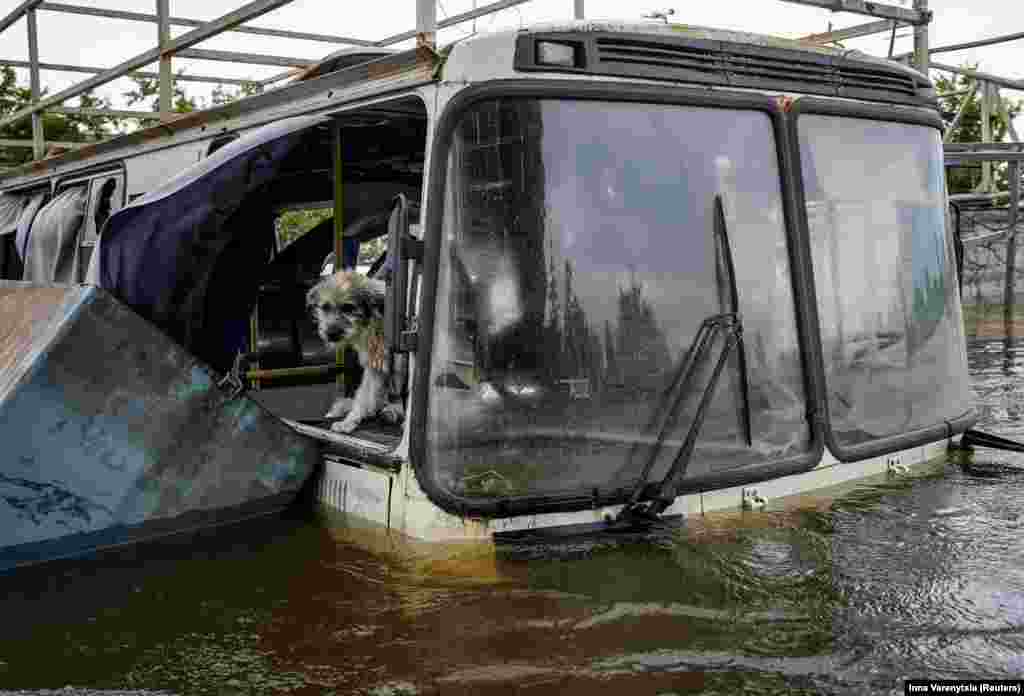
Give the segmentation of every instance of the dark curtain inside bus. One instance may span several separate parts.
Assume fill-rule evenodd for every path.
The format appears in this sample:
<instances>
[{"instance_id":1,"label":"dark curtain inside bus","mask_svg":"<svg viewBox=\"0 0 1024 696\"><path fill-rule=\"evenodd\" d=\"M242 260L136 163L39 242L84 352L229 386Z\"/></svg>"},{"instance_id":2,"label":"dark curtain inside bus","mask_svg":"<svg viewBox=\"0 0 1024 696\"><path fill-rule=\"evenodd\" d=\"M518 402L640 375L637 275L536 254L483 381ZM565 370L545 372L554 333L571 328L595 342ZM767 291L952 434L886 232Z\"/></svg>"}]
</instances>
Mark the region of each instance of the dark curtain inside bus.
<instances>
[{"instance_id":1,"label":"dark curtain inside bus","mask_svg":"<svg viewBox=\"0 0 1024 696\"><path fill-rule=\"evenodd\" d=\"M269 258L273 244L272 196L260 195L278 175L288 155L302 142L308 129L323 121L321 117L299 117L278 122L253 132L225 146L159 188L111 216L100 246L100 284L218 370L226 371L246 341L247 317L254 302L262 268Z\"/></svg>"}]
</instances>

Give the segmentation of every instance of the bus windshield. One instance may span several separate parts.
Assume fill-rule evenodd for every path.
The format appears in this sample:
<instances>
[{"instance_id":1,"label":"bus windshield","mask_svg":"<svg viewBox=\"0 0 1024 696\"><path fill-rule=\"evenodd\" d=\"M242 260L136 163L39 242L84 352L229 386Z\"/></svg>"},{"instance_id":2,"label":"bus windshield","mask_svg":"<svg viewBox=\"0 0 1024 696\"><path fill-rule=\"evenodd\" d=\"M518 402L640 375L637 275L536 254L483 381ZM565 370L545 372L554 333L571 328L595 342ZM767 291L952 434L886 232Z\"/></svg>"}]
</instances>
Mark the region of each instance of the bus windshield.
<instances>
[{"instance_id":1,"label":"bus windshield","mask_svg":"<svg viewBox=\"0 0 1024 696\"><path fill-rule=\"evenodd\" d=\"M824 359L828 411L833 436L840 447L856 445L953 420L969 411L969 385L961 315L957 296L954 255L945 225L943 153L939 131L931 127L806 113L798 119L799 141Z\"/></svg>"},{"instance_id":2,"label":"bus windshield","mask_svg":"<svg viewBox=\"0 0 1024 696\"><path fill-rule=\"evenodd\" d=\"M481 101L463 113L448 153L441 253L427 422L427 472L446 492L467 499L625 491L639 480L648 456L657 455L650 480L663 476L682 445L712 367L706 364L678 418L659 434L665 393L705 318L732 311L716 245L714 207L720 199L729 233L744 334L743 354L733 350L704 418L688 479L800 456L809 449L810 434L781 199L778 155L770 118L760 111L630 103L512 98Z\"/></svg>"}]
</instances>

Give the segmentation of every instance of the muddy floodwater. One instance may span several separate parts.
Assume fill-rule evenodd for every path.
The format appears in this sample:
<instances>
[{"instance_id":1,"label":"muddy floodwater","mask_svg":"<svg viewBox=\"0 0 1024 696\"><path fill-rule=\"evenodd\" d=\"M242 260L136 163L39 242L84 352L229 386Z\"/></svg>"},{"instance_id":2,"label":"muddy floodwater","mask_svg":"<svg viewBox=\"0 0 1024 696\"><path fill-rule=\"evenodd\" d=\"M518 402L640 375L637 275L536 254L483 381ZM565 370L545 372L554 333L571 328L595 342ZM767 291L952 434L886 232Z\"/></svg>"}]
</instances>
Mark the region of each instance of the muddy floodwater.
<instances>
[{"instance_id":1,"label":"muddy floodwater","mask_svg":"<svg viewBox=\"0 0 1024 696\"><path fill-rule=\"evenodd\" d=\"M350 541L360 535L329 517L307 513L7 578L0 587L0 690L75 687L159 689L181 694L659 694L903 694L903 678L1019 678L1024 672L1024 455L979 451L968 468L942 459L906 478L886 479L806 501L804 507L717 514L640 537L584 538L536 547L502 549L497 558L471 549L454 559L429 558L378 542L372 550ZM1024 342L997 338L970 338L970 365L984 430L1024 440Z\"/></svg>"}]
</instances>

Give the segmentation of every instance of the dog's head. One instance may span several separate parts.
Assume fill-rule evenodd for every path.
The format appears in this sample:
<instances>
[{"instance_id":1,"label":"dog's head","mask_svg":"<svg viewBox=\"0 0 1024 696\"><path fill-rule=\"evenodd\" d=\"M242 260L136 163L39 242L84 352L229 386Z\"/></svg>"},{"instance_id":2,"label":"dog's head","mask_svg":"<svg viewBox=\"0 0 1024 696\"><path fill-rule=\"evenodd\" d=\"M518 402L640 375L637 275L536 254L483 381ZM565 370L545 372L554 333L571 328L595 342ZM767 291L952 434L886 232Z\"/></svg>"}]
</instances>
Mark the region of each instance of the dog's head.
<instances>
[{"instance_id":1,"label":"dog's head","mask_svg":"<svg viewBox=\"0 0 1024 696\"><path fill-rule=\"evenodd\" d=\"M383 282L369 278L351 271L341 271L324 278L307 293L307 305L317 325L319 335L328 345L335 348L340 344L351 344L357 347L368 339L370 335L381 330L385 307L386 287Z\"/></svg>"}]
</instances>

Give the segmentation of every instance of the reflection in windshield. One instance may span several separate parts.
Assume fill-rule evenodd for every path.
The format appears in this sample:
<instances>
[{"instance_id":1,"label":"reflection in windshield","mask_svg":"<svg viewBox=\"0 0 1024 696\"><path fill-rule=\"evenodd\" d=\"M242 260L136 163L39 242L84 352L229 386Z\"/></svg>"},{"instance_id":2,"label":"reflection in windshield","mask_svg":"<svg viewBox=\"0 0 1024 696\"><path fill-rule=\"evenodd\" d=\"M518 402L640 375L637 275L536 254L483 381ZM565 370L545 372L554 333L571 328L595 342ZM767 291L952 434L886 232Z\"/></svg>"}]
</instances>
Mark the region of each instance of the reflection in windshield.
<instances>
[{"instance_id":1,"label":"reflection in windshield","mask_svg":"<svg viewBox=\"0 0 1024 696\"><path fill-rule=\"evenodd\" d=\"M657 437L648 429L702 320L733 309L717 268L714 201L720 197L731 241L745 339L751 442L747 443L743 385L738 351L732 353L706 415L688 478L796 456L808 448L809 432L783 222L776 149L769 118L763 113L687 107L547 100L511 99L486 101L467 112L457 128L449 158L428 426L431 476L455 495L492 497L627 490L639 480L646 456L629 457L636 445L651 450ZM693 390L659 450L650 478L660 480L683 445L703 389ZM693 383L706 384L714 361L705 361Z\"/></svg>"},{"instance_id":2,"label":"reflection in windshield","mask_svg":"<svg viewBox=\"0 0 1024 696\"><path fill-rule=\"evenodd\" d=\"M804 114L799 121L801 157L825 363L829 413L834 435L841 444L850 445L929 426L963 415L969 408L966 360L951 248L945 231L943 161L939 132L923 126Z\"/></svg>"}]
</instances>

